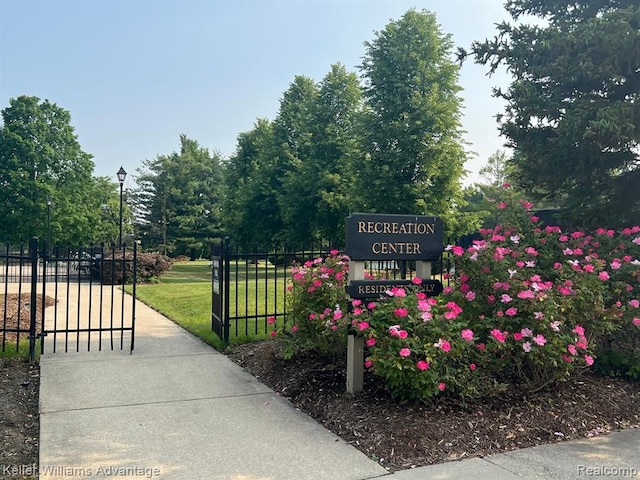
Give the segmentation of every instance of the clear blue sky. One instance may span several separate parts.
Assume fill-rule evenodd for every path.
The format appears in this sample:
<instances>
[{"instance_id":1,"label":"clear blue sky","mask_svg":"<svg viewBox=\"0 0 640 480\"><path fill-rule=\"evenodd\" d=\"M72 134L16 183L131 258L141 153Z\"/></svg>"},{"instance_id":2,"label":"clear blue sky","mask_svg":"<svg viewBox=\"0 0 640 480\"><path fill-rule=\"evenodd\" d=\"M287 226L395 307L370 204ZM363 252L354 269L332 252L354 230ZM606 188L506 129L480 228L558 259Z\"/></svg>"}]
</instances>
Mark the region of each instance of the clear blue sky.
<instances>
[{"instance_id":1,"label":"clear blue sky","mask_svg":"<svg viewBox=\"0 0 640 480\"><path fill-rule=\"evenodd\" d=\"M0 108L7 107L10 99L24 94L50 100L69 111L82 149L93 155L96 175L113 177L121 164L132 175L143 160L178 151L181 133L226 156L234 152L238 133L250 130L257 118L275 118L282 93L299 73L321 81L333 63L340 62L355 72L365 51L363 42L372 40L375 33L413 7L434 12L444 32L452 34L455 45L468 48L472 41L494 36L496 24L507 17L500 0L213 0L0 0ZM491 97L491 87L508 85L505 73L488 78L485 67L466 61L460 77L465 105L463 123L470 149L479 154L466 165L474 173L502 144L494 117L504 106ZM478 178L472 174L466 183Z\"/></svg>"}]
</instances>

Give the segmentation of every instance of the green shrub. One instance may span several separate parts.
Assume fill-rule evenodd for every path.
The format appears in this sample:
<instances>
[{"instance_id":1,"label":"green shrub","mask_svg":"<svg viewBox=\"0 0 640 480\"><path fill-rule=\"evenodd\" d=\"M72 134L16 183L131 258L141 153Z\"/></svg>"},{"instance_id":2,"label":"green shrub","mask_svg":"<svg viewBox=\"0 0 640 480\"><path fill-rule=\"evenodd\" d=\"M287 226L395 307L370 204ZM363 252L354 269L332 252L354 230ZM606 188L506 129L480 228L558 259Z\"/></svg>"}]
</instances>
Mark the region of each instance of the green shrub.
<instances>
[{"instance_id":1,"label":"green shrub","mask_svg":"<svg viewBox=\"0 0 640 480\"><path fill-rule=\"evenodd\" d=\"M336 353L345 349L346 341L346 318L347 298L345 289L348 267L348 259L333 249L327 257L321 257L299 264L294 264L291 270L291 283L288 288L287 301L287 322L285 330L290 341L288 352L289 356L298 351L308 349L318 350L324 353Z\"/></svg>"},{"instance_id":2,"label":"green shrub","mask_svg":"<svg viewBox=\"0 0 640 480\"><path fill-rule=\"evenodd\" d=\"M347 333L351 331L364 337L367 347L366 366L385 380L390 391L402 400L429 400L442 396L470 399L497 394L508 389L523 392L534 392L551 386L593 365L598 356L602 357L601 370L636 377L640 371L640 296L637 290L640 279L640 225L617 232L601 229L591 234L580 231L564 232L557 226L540 226L530 203L515 197L506 187L502 198L494 204L499 225L481 231L482 236L466 248L454 245L447 247L454 258L456 276L440 297L429 299L411 289L396 288L372 302L354 301L346 315L344 287L346 282L347 258L334 256L309 262L293 268L290 300L292 325L286 334L306 348L329 350L344 346Z\"/></svg>"},{"instance_id":3,"label":"green shrub","mask_svg":"<svg viewBox=\"0 0 640 480\"><path fill-rule=\"evenodd\" d=\"M116 252L113 257L107 257L95 263L94 267L94 271L103 284L129 284L133 283L133 255L130 251L125 254L124 260L121 252ZM137 283L151 283L172 267L172 260L167 256L155 253L138 253L136 275Z\"/></svg>"}]
</instances>

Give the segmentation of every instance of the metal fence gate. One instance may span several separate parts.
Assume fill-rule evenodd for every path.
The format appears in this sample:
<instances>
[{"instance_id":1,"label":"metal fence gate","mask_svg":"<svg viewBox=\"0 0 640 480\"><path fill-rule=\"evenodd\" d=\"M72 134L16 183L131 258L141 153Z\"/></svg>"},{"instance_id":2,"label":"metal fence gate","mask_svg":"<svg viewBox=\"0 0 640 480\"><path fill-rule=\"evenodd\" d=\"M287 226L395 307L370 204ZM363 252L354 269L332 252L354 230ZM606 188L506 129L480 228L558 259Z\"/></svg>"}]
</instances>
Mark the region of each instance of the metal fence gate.
<instances>
[{"instance_id":1,"label":"metal fence gate","mask_svg":"<svg viewBox=\"0 0 640 480\"><path fill-rule=\"evenodd\" d=\"M39 349L40 353L74 352L109 349L133 350L135 337L135 301L137 250L135 243L131 249L100 246L87 248L55 247L51 251L45 243L33 238L27 248L24 244L13 249L7 244L0 253L0 351L27 351L32 361ZM125 292L125 284L132 284L132 295Z\"/></svg>"},{"instance_id":2,"label":"metal fence gate","mask_svg":"<svg viewBox=\"0 0 640 480\"><path fill-rule=\"evenodd\" d=\"M285 321L287 312L286 297L287 286L290 282L290 269L294 262L302 264L306 261L325 256L332 250L342 251L341 245L337 243L300 245L286 244L247 248L233 245L228 237L222 241L213 245L211 253L212 283L212 329L225 344L232 338L244 339L266 337L273 328L270 318L280 322ZM377 261L366 263L370 273L380 275L390 279L411 278L414 274L415 264L407 261ZM445 252L440 259L432 263L432 274L448 285L450 276L453 272L453 263L449 252ZM468 247L474 237L452 240L450 243Z\"/></svg>"},{"instance_id":3,"label":"metal fence gate","mask_svg":"<svg viewBox=\"0 0 640 480\"><path fill-rule=\"evenodd\" d=\"M229 343L230 337L245 339L267 336L273 327L270 322L286 318L287 309L285 296L291 267L294 262L301 263L322 256L328 255L331 250L339 248L328 244L288 244L256 246L250 248L239 246L232 246L229 237L212 246L212 329L224 343Z\"/></svg>"}]
</instances>

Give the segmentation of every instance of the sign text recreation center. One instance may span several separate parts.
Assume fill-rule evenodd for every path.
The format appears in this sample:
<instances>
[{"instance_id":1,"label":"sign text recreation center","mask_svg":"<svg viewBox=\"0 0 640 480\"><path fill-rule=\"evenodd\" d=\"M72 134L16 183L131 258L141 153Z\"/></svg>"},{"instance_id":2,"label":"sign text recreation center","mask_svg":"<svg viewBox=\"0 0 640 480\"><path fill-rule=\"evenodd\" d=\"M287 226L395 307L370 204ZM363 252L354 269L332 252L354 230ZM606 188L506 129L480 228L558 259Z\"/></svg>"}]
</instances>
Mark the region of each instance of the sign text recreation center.
<instances>
[{"instance_id":1,"label":"sign text recreation center","mask_svg":"<svg viewBox=\"0 0 640 480\"><path fill-rule=\"evenodd\" d=\"M391 259L404 260L436 260L442 252L443 236L443 228L441 220L436 217L409 215L363 214L358 213L348 216L346 223L346 235L349 255L352 260Z\"/></svg>"}]
</instances>

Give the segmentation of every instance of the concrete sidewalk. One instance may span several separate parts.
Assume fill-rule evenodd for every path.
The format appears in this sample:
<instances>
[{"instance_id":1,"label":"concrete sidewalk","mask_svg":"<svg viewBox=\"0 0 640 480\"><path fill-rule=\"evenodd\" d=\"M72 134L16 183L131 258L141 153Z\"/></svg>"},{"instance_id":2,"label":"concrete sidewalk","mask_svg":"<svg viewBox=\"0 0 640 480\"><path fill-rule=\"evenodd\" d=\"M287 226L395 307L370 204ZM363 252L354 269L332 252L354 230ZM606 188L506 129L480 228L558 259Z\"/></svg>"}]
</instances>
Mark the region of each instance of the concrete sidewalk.
<instances>
[{"instance_id":1,"label":"concrete sidewalk","mask_svg":"<svg viewBox=\"0 0 640 480\"><path fill-rule=\"evenodd\" d=\"M528 478L543 479L587 478L597 476L608 478L640 478L640 430L630 430L588 440L543 446L487 457L418 468L392 474L301 412L225 357L138 301L136 308L136 344L133 356L126 351L45 354L41 359L40 416L40 479L126 478L251 480L361 480L379 478L398 480L472 478L476 480Z\"/></svg>"}]
</instances>

